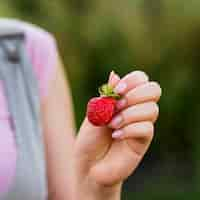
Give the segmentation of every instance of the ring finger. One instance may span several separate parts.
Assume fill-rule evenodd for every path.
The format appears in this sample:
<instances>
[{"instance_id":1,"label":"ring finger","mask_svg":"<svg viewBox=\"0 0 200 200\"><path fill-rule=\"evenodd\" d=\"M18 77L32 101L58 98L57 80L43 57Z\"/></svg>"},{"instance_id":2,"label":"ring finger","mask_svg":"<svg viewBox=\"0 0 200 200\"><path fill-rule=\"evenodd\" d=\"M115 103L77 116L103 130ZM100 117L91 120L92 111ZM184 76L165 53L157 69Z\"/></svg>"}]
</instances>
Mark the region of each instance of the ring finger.
<instances>
[{"instance_id":1,"label":"ring finger","mask_svg":"<svg viewBox=\"0 0 200 200\"><path fill-rule=\"evenodd\" d=\"M158 116L159 110L158 105L154 102L146 102L148 103L144 103L131 106L125 109L120 112L113 118L109 124L109 127L115 129L117 129L134 122L147 121L155 122Z\"/></svg>"}]
</instances>

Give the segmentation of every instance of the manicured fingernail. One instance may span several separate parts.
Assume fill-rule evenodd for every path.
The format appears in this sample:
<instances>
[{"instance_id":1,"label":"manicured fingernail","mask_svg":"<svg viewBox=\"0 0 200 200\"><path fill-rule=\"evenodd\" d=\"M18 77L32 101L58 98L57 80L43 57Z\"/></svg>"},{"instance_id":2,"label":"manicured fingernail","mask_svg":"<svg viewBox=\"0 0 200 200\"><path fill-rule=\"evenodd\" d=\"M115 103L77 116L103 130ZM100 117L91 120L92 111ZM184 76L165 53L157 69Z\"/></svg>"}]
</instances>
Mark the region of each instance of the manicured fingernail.
<instances>
[{"instance_id":1,"label":"manicured fingernail","mask_svg":"<svg viewBox=\"0 0 200 200\"><path fill-rule=\"evenodd\" d=\"M112 118L112 120L109 124L109 127L114 128L118 128L122 122L123 120L121 116L119 114L116 118L115 116L113 120Z\"/></svg>"},{"instance_id":2,"label":"manicured fingernail","mask_svg":"<svg viewBox=\"0 0 200 200\"><path fill-rule=\"evenodd\" d=\"M113 132L112 137L113 138L119 138L123 135L123 131L121 130L117 130Z\"/></svg>"},{"instance_id":3,"label":"manicured fingernail","mask_svg":"<svg viewBox=\"0 0 200 200\"><path fill-rule=\"evenodd\" d=\"M115 92L119 94L123 93L126 89L127 88L127 84L123 82L122 82L118 84L114 90Z\"/></svg>"},{"instance_id":4,"label":"manicured fingernail","mask_svg":"<svg viewBox=\"0 0 200 200\"><path fill-rule=\"evenodd\" d=\"M113 77L112 78L112 83L115 84L120 80L120 78L118 74L114 73Z\"/></svg>"},{"instance_id":5,"label":"manicured fingernail","mask_svg":"<svg viewBox=\"0 0 200 200\"><path fill-rule=\"evenodd\" d=\"M127 105L127 100L124 98L118 101L116 106L118 110L122 109L123 108Z\"/></svg>"},{"instance_id":6,"label":"manicured fingernail","mask_svg":"<svg viewBox=\"0 0 200 200\"><path fill-rule=\"evenodd\" d=\"M109 80L109 84L113 87L120 81L120 77L113 71L111 72L113 72Z\"/></svg>"},{"instance_id":7,"label":"manicured fingernail","mask_svg":"<svg viewBox=\"0 0 200 200\"><path fill-rule=\"evenodd\" d=\"M109 77L108 83L111 83L112 81L112 79L114 75L114 71L111 71Z\"/></svg>"}]
</instances>

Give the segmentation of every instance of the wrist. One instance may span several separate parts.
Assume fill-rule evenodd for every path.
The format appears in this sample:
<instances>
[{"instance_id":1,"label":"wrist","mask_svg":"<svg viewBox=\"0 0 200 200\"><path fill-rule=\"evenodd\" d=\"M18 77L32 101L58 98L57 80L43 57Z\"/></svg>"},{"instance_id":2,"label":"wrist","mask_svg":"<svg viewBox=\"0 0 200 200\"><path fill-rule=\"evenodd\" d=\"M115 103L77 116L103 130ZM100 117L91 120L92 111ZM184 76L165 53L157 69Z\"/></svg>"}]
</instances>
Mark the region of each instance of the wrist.
<instances>
[{"instance_id":1,"label":"wrist","mask_svg":"<svg viewBox=\"0 0 200 200\"><path fill-rule=\"evenodd\" d=\"M85 180L79 181L77 185L76 190L77 191L75 195L76 196L75 200L80 200L78 199L87 200L120 200L121 198L121 193L122 183L119 183L115 185L109 186L100 185L90 180L90 181L86 178Z\"/></svg>"},{"instance_id":2,"label":"wrist","mask_svg":"<svg viewBox=\"0 0 200 200\"><path fill-rule=\"evenodd\" d=\"M113 186L100 186L96 192L94 191L93 195L94 193L94 195L97 194L97 195L96 199L94 198L91 200L120 200L121 198L121 184Z\"/></svg>"},{"instance_id":3,"label":"wrist","mask_svg":"<svg viewBox=\"0 0 200 200\"><path fill-rule=\"evenodd\" d=\"M74 196L76 196L75 200L80 200L78 199L87 200L120 200L121 198L121 191L120 189L118 190L113 191L111 188L111 190L107 188L102 188L97 191L98 190L91 191L91 189L88 193L88 189L90 188L85 189L87 190L78 191L80 192Z\"/></svg>"}]
</instances>

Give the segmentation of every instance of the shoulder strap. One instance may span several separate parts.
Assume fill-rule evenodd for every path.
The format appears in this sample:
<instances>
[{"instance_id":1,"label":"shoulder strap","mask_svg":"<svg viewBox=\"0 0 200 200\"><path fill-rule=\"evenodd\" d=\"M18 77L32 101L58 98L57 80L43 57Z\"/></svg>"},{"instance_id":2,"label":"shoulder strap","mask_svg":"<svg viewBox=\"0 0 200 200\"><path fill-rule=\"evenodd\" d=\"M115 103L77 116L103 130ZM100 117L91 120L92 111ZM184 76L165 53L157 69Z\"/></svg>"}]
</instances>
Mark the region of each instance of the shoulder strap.
<instances>
[{"instance_id":1,"label":"shoulder strap","mask_svg":"<svg viewBox=\"0 0 200 200\"><path fill-rule=\"evenodd\" d=\"M46 176L44 154L44 147L41 133L42 133L40 121L40 104L38 87L36 78L31 64L28 58L24 43L24 33L15 29L8 29L0 32L0 78L3 82L8 103L10 113L12 117L16 141L17 153L16 174L15 179L10 191L4 199L7 200L20 200L24 199L33 200L44 200L47 196ZM0 25L0 30L2 29Z\"/></svg>"}]
</instances>

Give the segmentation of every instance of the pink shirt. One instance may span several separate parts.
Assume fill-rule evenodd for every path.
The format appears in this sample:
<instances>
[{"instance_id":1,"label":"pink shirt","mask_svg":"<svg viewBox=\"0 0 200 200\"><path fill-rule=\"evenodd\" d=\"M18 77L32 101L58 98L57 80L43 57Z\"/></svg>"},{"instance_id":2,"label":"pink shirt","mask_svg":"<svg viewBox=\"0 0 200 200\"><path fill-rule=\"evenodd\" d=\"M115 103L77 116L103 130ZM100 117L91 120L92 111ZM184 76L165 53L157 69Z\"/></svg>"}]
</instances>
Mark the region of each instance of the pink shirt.
<instances>
[{"instance_id":1,"label":"pink shirt","mask_svg":"<svg viewBox=\"0 0 200 200\"><path fill-rule=\"evenodd\" d=\"M25 31L26 41L26 47L31 61L37 77L38 78L40 93L41 98L47 95L48 82L53 76L57 58L57 54L56 45L55 41L52 35L37 27L33 25L27 24L27 23L15 20L3 19L7 23L15 23ZM14 138L14 134L11 128L9 118L10 120L10 113L9 115L6 99L4 93L3 85L0 80L0 133L1 137L0 142L0 196L9 189L15 174L16 160L17 152Z\"/></svg>"}]
</instances>

